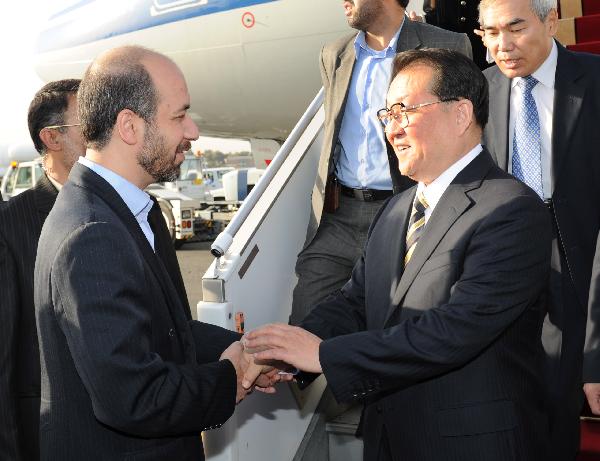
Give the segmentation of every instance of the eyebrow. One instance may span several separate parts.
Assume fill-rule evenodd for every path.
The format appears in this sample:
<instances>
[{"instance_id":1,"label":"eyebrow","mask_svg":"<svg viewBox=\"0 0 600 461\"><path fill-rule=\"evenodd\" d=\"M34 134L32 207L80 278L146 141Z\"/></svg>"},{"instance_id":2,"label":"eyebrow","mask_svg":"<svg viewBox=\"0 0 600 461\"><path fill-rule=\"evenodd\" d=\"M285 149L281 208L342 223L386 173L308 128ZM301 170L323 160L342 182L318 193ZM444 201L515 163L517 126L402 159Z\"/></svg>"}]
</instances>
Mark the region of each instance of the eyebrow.
<instances>
[{"instance_id":1,"label":"eyebrow","mask_svg":"<svg viewBox=\"0 0 600 461\"><path fill-rule=\"evenodd\" d=\"M502 25L499 27L496 25L491 25L493 26L487 25L483 25L482 28L483 30L496 29L501 28L512 27L516 25L518 25L525 22L525 19L520 18L516 18L505 24L507 25Z\"/></svg>"}]
</instances>

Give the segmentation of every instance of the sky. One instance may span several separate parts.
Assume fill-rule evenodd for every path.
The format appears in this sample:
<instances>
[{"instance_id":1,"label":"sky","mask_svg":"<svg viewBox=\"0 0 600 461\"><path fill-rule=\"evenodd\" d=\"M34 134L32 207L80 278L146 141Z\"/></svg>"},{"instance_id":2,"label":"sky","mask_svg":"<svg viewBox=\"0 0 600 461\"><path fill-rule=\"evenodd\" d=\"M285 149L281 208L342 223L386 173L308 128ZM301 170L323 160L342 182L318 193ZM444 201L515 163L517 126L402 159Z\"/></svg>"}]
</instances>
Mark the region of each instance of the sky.
<instances>
[{"instance_id":1,"label":"sky","mask_svg":"<svg viewBox=\"0 0 600 461\"><path fill-rule=\"evenodd\" d=\"M21 0L17 1L4 2L0 16L0 53L2 65L2 73L0 77L0 147L30 140L26 121L28 105L36 91L45 83L38 77L33 68L34 47L37 34L51 14L74 3L74 0ZM237 140L227 140L211 138L201 138L194 147L204 150L221 150L225 152L245 150L249 150L248 142Z\"/></svg>"}]
</instances>

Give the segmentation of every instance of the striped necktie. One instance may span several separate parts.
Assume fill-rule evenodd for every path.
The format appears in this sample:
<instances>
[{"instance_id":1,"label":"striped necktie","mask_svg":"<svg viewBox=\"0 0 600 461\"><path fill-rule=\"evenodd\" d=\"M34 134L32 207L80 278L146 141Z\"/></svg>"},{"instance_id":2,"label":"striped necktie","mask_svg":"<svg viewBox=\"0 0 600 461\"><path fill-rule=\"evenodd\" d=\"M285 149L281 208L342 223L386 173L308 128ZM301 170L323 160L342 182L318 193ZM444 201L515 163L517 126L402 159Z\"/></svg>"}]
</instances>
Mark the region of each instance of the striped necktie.
<instances>
[{"instance_id":1,"label":"striped necktie","mask_svg":"<svg viewBox=\"0 0 600 461\"><path fill-rule=\"evenodd\" d=\"M531 92L538 82L533 76L529 75L521 79L518 84L521 88L523 97L521 107L516 115L513 141L512 174L530 187L543 199L541 160L541 147L540 124L538 112L535 100Z\"/></svg>"},{"instance_id":2,"label":"striped necktie","mask_svg":"<svg viewBox=\"0 0 600 461\"><path fill-rule=\"evenodd\" d=\"M421 234L422 234L425 223L425 211L429 206L422 192L419 192L415 198L409 223L406 240L406 247L407 249L404 260L404 265L406 266L411 258Z\"/></svg>"}]
</instances>

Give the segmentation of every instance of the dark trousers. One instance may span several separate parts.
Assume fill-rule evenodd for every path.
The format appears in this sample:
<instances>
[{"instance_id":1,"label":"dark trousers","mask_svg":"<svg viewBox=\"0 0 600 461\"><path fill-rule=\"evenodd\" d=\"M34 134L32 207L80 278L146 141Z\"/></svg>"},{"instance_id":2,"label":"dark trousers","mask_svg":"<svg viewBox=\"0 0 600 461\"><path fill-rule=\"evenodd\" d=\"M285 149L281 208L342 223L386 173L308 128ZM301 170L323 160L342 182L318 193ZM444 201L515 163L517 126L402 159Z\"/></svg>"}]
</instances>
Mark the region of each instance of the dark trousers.
<instances>
[{"instance_id":1,"label":"dark trousers","mask_svg":"<svg viewBox=\"0 0 600 461\"><path fill-rule=\"evenodd\" d=\"M341 288L349 279L355 264L362 254L371 222L383 203L383 200L367 202L342 195L340 199L340 207L333 213L324 213L316 234L313 239L299 254L295 269L298 281L293 293L292 312L290 318L290 323L297 326L316 304L324 299L333 292Z\"/></svg>"},{"instance_id":2,"label":"dark trousers","mask_svg":"<svg viewBox=\"0 0 600 461\"><path fill-rule=\"evenodd\" d=\"M579 447L580 437L580 423L579 418L583 403L582 376L583 353L586 325L586 313L577 300L577 295L561 255L560 247L556 237L553 242L550 279L547 303L547 312L542 331L542 340L546 358L544 374L550 431L548 453L548 461L574 461Z\"/></svg>"}]
</instances>

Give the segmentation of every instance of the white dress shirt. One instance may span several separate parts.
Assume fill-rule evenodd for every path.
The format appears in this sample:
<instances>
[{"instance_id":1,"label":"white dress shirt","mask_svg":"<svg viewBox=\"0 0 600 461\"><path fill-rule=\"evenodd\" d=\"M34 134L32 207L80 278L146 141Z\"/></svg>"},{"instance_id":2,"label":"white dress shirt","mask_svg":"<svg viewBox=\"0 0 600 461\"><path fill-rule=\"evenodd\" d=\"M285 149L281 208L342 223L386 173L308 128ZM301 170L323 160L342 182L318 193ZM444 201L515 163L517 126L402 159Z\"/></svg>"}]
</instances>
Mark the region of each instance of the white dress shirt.
<instances>
[{"instance_id":1,"label":"white dress shirt","mask_svg":"<svg viewBox=\"0 0 600 461\"><path fill-rule=\"evenodd\" d=\"M558 53L556 44L553 39L551 52L544 62L532 75L539 82L531 92L536 104L540 123L541 153L542 185L544 198L551 198L553 189L552 178L551 146L552 134L552 119L554 104L554 87ZM513 142L517 111L521 110L523 95L519 83L521 76L511 80L509 132L509 147L508 170L512 173Z\"/></svg>"},{"instance_id":2,"label":"white dress shirt","mask_svg":"<svg viewBox=\"0 0 600 461\"><path fill-rule=\"evenodd\" d=\"M80 157L78 162L87 167L99 175L110 184L121 197L135 218L153 250L155 250L154 241L154 235L148 221L148 214L153 204L149 194L139 188L118 174L96 163L85 157Z\"/></svg>"},{"instance_id":3,"label":"white dress shirt","mask_svg":"<svg viewBox=\"0 0 600 461\"><path fill-rule=\"evenodd\" d=\"M445 191L458 174L479 155L483 147L479 144L468 153L458 160L427 186L423 183L419 182L417 188L417 195L422 192L427 202L428 206L425 210L425 225L426 225L432 213Z\"/></svg>"}]
</instances>

